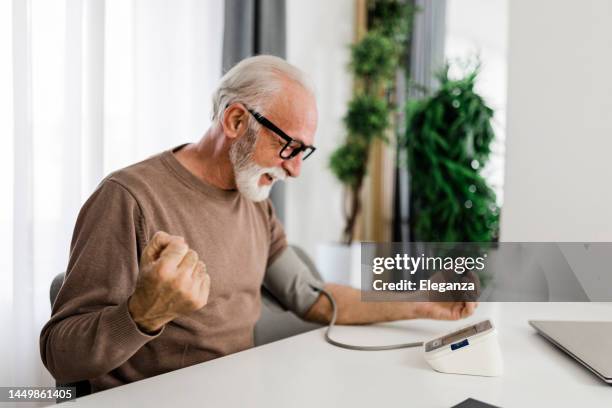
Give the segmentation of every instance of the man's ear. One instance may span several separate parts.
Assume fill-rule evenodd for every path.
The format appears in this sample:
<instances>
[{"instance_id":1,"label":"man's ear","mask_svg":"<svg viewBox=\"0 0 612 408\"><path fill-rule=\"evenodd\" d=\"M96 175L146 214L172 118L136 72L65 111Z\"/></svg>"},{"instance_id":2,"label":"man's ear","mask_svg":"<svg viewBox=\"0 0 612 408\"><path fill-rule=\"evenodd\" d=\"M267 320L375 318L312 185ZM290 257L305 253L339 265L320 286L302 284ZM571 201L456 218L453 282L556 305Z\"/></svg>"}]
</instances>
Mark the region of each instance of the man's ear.
<instances>
[{"instance_id":1,"label":"man's ear","mask_svg":"<svg viewBox=\"0 0 612 408\"><path fill-rule=\"evenodd\" d=\"M247 128L248 113L242 105L236 103L230 105L225 109L221 123L225 135L231 139L237 138L243 135Z\"/></svg>"}]
</instances>

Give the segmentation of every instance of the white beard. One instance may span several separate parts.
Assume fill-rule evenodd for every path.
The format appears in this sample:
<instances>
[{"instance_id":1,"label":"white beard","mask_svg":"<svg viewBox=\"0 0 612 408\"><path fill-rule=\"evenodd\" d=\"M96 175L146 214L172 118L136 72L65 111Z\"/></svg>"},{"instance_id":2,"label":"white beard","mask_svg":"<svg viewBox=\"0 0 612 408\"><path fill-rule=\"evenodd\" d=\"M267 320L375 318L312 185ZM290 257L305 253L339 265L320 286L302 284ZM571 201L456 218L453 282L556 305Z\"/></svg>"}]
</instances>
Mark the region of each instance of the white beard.
<instances>
[{"instance_id":1,"label":"white beard","mask_svg":"<svg viewBox=\"0 0 612 408\"><path fill-rule=\"evenodd\" d=\"M240 167L238 169L236 165L234 171L235 172L236 184L239 192L245 196L246 198L255 202L259 202L268 198L273 184L278 180L282 180L286 177L284 171L277 167L272 167L268 168L262 167L251 161ZM258 185L262 175L266 174L267 173L274 179L270 185Z\"/></svg>"},{"instance_id":2,"label":"white beard","mask_svg":"<svg viewBox=\"0 0 612 408\"><path fill-rule=\"evenodd\" d=\"M249 129L248 133L234 143L230 149L230 160L232 163L237 187L238 191L248 199L258 203L268 198L272 186L276 180L283 180L287 177L285 171L280 168L276 167L267 168L257 165L252 159L256 139L254 130ZM259 186L259 181L262 175L268 173L273 179L272 184Z\"/></svg>"}]
</instances>

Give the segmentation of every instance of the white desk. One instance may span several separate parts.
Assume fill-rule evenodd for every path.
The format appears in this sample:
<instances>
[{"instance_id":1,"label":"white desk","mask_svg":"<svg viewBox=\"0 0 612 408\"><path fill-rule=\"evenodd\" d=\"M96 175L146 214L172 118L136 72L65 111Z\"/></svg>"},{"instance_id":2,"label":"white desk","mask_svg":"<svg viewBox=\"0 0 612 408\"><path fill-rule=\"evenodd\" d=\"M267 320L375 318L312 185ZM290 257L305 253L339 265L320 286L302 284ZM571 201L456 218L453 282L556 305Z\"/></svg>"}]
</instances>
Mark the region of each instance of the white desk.
<instances>
[{"instance_id":1,"label":"white desk","mask_svg":"<svg viewBox=\"0 0 612 408\"><path fill-rule=\"evenodd\" d=\"M505 374L498 378L490 378L443 374L432 371L423 359L420 349L373 352L350 351L333 347L325 342L321 329L212 361L85 397L70 406L129 407L137 406L276 407L380 407L395 406L418 407L450 407L470 397L503 407L612 407L612 388L539 336L527 323L528 319L608 320L612 319L612 304L560 303L501 303L497 304L481 304L472 318L459 322L408 321L372 326L338 328L335 335L338 340L363 344L383 344L427 339L467 323L490 317L498 327L505 364Z\"/></svg>"}]
</instances>

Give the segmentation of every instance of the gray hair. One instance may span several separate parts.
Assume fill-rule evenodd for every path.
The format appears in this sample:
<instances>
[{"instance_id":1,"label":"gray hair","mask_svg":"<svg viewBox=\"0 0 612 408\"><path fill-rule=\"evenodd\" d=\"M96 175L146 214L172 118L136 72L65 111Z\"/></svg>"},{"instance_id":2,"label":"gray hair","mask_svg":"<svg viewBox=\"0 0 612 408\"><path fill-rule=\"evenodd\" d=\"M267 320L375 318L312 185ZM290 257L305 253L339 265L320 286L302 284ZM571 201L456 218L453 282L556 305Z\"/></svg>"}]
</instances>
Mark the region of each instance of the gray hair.
<instances>
[{"instance_id":1,"label":"gray hair","mask_svg":"<svg viewBox=\"0 0 612 408\"><path fill-rule=\"evenodd\" d=\"M259 55L242 60L228 71L221 79L220 83L213 95L213 106L212 119L214 123L218 124L222 121L225 108L232 103L240 102L257 111L264 112L271 100L282 88L282 82L287 79L300 85L310 93L314 95L313 88L304 73L299 69L281 58L269 55Z\"/></svg>"}]
</instances>

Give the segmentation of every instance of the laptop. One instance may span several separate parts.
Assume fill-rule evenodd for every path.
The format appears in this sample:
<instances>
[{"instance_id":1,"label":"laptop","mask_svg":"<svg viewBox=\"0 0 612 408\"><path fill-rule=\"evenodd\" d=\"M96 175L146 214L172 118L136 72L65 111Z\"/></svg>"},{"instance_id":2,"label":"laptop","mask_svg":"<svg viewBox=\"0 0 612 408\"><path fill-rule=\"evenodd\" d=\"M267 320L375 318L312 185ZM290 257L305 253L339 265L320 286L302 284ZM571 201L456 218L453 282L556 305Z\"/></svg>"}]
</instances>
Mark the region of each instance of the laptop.
<instances>
[{"instance_id":1,"label":"laptop","mask_svg":"<svg viewBox=\"0 0 612 408\"><path fill-rule=\"evenodd\" d=\"M612 322L580 321L529 321L530 325L536 329L538 333L579 362L608 384L612 384L612 341Z\"/></svg>"}]
</instances>

